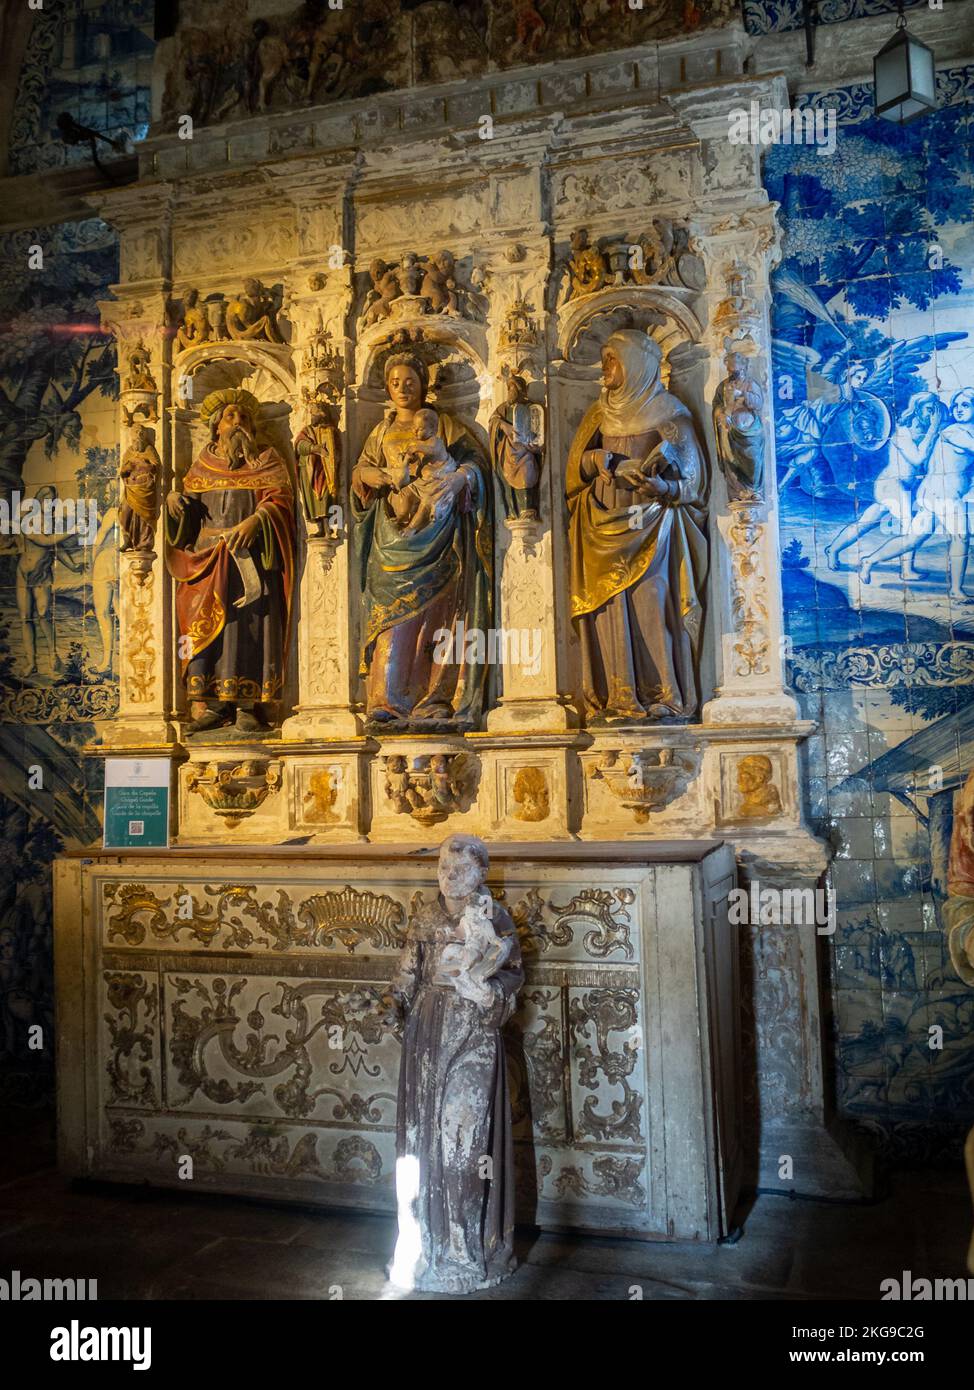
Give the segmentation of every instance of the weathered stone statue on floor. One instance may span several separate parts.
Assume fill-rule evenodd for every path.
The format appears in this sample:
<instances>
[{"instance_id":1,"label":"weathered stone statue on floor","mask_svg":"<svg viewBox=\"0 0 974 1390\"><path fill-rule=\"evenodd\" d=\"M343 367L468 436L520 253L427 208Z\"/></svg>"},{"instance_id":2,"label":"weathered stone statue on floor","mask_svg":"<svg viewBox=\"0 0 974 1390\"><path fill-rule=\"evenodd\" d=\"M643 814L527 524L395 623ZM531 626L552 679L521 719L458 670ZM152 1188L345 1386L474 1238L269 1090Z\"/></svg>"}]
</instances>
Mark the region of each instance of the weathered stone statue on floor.
<instances>
[{"instance_id":1,"label":"weathered stone statue on floor","mask_svg":"<svg viewBox=\"0 0 974 1390\"><path fill-rule=\"evenodd\" d=\"M389 1281L401 1288L463 1293L497 1284L513 1271L514 1181L511 1109L502 1028L513 1013L523 975L518 937L509 913L494 901L484 883L489 863L486 845L474 836L452 835L440 847L438 874L440 893L411 919L398 968L385 1001L388 1008L395 1002L405 1013L397 1124L397 1192L401 1224Z\"/></svg>"}]
</instances>

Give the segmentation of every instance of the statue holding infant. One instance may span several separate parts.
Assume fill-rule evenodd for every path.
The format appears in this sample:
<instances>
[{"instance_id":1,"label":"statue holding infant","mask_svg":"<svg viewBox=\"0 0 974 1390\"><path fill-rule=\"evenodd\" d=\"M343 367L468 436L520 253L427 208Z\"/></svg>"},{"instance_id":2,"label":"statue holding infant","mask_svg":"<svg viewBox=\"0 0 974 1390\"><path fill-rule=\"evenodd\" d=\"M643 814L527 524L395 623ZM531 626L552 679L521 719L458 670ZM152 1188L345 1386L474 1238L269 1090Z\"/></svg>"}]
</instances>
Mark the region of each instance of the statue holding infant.
<instances>
[{"instance_id":1,"label":"statue holding infant","mask_svg":"<svg viewBox=\"0 0 974 1390\"><path fill-rule=\"evenodd\" d=\"M426 364L412 351L390 355L383 374L390 405L382 421L370 432L352 474L351 505L358 572L364 607L360 673L366 678L367 715L372 729L437 731L470 729L479 723L483 702L486 666L454 659L463 642L444 642L443 633L490 628L491 578L491 537L487 467L479 445L460 420L427 404L429 377Z\"/></svg>"}]
</instances>

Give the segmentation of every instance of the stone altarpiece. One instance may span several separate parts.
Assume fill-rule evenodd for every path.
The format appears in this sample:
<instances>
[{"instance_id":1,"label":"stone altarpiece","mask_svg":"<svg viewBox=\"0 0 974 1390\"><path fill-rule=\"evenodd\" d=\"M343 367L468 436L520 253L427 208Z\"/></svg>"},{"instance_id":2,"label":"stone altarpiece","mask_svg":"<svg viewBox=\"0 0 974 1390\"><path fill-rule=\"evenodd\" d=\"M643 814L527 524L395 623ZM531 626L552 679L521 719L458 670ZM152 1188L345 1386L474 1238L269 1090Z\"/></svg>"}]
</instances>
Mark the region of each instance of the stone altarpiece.
<instances>
[{"instance_id":1,"label":"stone altarpiece","mask_svg":"<svg viewBox=\"0 0 974 1390\"><path fill-rule=\"evenodd\" d=\"M708 1057L701 1096L737 1086L714 1044L736 1057L736 959L712 937L730 870L687 870L720 841L733 846L742 879L803 888L818 883L827 855L802 822L799 746L810 731L785 685L770 407L749 422L766 462L761 485L743 488L722 469L713 408L732 351L758 402L769 378L768 276L777 255L776 211L762 190L757 149L727 144L727 112L752 100L783 105L776 81L744 79L733 29L698 50L693 80L664 43L622 60L562 64L527 82L477 83L269 117L144 144L142 182L98 200L121 240L121 280L102 312L118 339L120 449L149 421L165 474L160 495L178 486L206 437L198 406L212 391L242 387L260 401L260 433L295 467L294 441L324 399L340 440L335 504L318 528L299 517L299 573L288 675L276 728L247 738L232 727L189 737L161 518L153 551L120 556L120 713L90 752L168 757L174 778L172 853L60 865L61 969L99 974L100 1001L89 1015L111 1084L99 1126L100 1171L151 1170L183 1143L219 1186L222 1172L320 1178L372 1190L389 1180L389 1045L369 1020L370 999L417 891L434 883L434 865L376 878L375 846L417 859L455 829L507 846L496 881L544 967L525 988L525 1116L533 1112L537 1190L552 1222L667 1233L652 1145L661 1143L663 1100L644 1091L653 1053L656 925L686 918L686 1024ZM498 479L493 496L493 626L541 636L536 662L501 644L480 726L466 731L377 733L367 726L358 661L364 616L350 539L350 470L386 405L382 363L404 347L428 364L435 407L461 419L487 455L491 418L517 375L542 448L537 513L505 519ZM708 565L698 713L690 723L588 728L581 708L579 646L569 617L565 462L580 417L598 395L600 350L618 328L645 330L659 344L667 387L689 410L708 459ZM751 1091L763 1181L772 1181L781 1151L817 1159L805 1185L850 1183L825 1128L815 927L747 927L744 1085ZM355 1053L335 1053L357 1084L321 1082L309 1059L315 946L325 947L331 992L313 1016L344 1028ZM715 1237L723 1226L711 1134L693 1131L706 1199L667 1226L670 1233ZM412 271L447 250L454 259L445 304L436 305ZM251 337L231 329L246 281L275 312ZM337 1140L323 1169L312 1131L287 1126L320 1113L324 1095ZM724 1120L725 1163L739 1163L739 1118ZM257 947L288 955L288 979L269 976ZM83 913L85 947L66 945L65 917ZM449 796L423 795L434 769L449 769ZM577 1091L552 1119L563 1068ZM589 250L587 276L572 273L579 249ZM480 109L493 112L493 137L484 140ZM640 872L597 866L640 860ZM76 1130L65 1161L79 1164ZM307 866L320 849L319 886ZM701 989L714 1013L696 1013Z\"/></svg>"}]
</instances>

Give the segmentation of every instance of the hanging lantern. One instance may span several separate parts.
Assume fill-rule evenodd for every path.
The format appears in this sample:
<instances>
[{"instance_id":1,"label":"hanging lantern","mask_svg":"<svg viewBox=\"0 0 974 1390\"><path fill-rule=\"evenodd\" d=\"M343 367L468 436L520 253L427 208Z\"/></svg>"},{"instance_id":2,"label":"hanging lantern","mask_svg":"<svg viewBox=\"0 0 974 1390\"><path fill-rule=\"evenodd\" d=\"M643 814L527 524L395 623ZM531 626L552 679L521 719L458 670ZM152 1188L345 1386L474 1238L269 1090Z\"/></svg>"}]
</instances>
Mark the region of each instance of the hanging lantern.
<instances>
[{"instance_id":1,"label":"hanging lantern","mask_svg":"<svg viewBox=\"0 0 974 1390\"><path fill-rule=\"evenodd\" d=\"M896 31L893 37L874 58L875 114L897 124L905 124L937 108L936 77L933 50L908 33L901 0Z\"/></svg>"}]
</instances>

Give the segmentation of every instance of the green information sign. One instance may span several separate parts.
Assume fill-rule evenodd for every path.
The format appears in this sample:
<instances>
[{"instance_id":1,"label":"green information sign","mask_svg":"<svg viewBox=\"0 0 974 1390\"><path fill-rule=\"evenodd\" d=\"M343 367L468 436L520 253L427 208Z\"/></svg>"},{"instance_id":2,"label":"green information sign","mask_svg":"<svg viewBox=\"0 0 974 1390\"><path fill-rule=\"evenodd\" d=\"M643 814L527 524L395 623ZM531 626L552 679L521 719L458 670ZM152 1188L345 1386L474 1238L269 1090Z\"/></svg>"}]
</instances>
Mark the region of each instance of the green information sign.
<instances>
[{"instance_id":1,"label":"green information sign","mask_svg":"<svg viewBox=\"0 0 974 1390\"><path fill-rule=\"evenodd\" d=\"M170 765L168 759L153 758L143 759L108 758L105 765L104 822L104 848L136 847L167 847L169 842Z\"/></svg>"}]
</instances>

